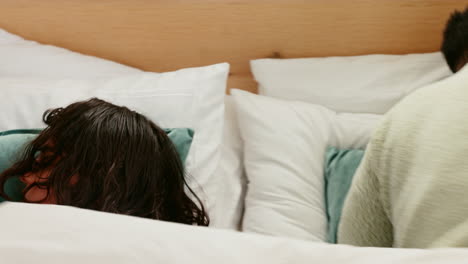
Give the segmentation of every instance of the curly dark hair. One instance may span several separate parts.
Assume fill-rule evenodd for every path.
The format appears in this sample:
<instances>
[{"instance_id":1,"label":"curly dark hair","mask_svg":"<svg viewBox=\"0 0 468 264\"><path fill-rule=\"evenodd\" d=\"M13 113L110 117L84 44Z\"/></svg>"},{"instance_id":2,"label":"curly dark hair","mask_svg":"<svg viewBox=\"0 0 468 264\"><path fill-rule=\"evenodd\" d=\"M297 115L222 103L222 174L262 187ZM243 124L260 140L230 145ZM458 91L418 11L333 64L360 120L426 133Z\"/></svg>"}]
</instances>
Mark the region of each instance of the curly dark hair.
<instances>
[{"instance_id":1,"label":"curly dark hair","mask_svg":"<svg viewBox=\"0 0 468 264\"><path fill-rule=\"evenodd\" d=\"M50 167L52 168L49 176L25 188L24 195L33 187L47 189L47 196L53 195L58 204L108 212L194 225L208 226L209 218L200 199L188 185L185 178L184 166L173 144L164 130L144 116L125 107L117 106L99 99L94 98L87 101L77 102L66 107L49 110L44 113L43 120L47 126L26 148L20 159L10 168L0 174L0 197L10 200L3 190L7 179L31 172L37 172ZM36 154L46 151L53 154L37 159ZM195 202L186 195L185 187L197 201ZM78 180L71 180L75 174ZM47 142L53 142L52 146Z\"/></svg>"},{"instance_id":2,"label":"curly dark hair","mask_svg":"<svg viewBox=\"0 0 468 264\"><path fill-rule=\"evenodd\" d=\"M446 25L443 36L443 40L441 49L450 68L452 72L456 72L462 68L468 61L468 7L463 11L454 11L451 15Z\"/></svg>"}]
</instances>

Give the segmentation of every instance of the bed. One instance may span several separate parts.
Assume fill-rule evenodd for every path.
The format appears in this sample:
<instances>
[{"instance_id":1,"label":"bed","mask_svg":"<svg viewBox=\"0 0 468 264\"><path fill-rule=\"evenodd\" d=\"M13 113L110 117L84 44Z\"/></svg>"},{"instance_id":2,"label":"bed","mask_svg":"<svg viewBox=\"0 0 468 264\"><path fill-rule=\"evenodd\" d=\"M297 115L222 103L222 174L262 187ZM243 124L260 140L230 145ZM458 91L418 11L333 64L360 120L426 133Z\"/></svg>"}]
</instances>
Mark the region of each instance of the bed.
<instances>
[{"instance_id":1,"label":"bed","mask_svg":"<svg viewBox=\"0 0 468 264\"><path fill-rule=\"evenodd\" d=\"M296 62L273 69L267 60L250 61L258 59L285 59L338 56L351 59L347 63L363 63L353 59L360 55L425 53L431 55L399 57L362 57L365 62L387 64L387 75L408 62L418 61L420 67L416 73L425 72L431 65L429 78L411 80L419 85L438 80L448 74L446 65L441 65L442 56L431 53L439 50L446 19L454 9L463 9L467 5L458 0L371 1L321 0L231 0L134 0L95 1L91 0L64 1L58 0L4 0L0 5L0 28L8 32L0 34L0 53L8 63L0 63L0 82L4 98L14 98L19 93L30 97L21 101L25 111L8 116L0 114L0 130L37 125L27 118L38 109L29 105L64 104L88 95L80 92L80 87L90 87L97 95L140 108L145 114L154 101L135 101L130 95L142 97L154 83L170 84L182 97L169 97L174 103L184 99L183 107L164 108L164 100L157 101L161 106L156 112L172 111L174 115L148 114L165 126L194 126L202 134L193 142L198 154L188 157L188 168L193 167L198 181L211 199L207 202L214 228L201 228L103 213L61 206L47 206L11 203L2 203L0 213L0 256L14 263L28 263L33 260L54 263L110 262L115 263L183 262L202 263L309 263L313 262L346 263L463 263L468 256L468 251L461 249L438 249L434 250L357 248L323 243L327 234L309 235L319 229L325 229L323 212L307 215L301 213L275 212L281 221L298 225L277 227L270 211L257 210L253 189L266 183L247 175L258 165L253 160L266 160L265 151L280 152L265 140L261 149L250 143L263 130L275 125L276 118L294 120L287 113L295 113L298 106L274 101L287 97L303 86L271 78L265 81L262 69L281 71L296 67ZM366 98L355 102L346 97L339 103L326 96L312 103L328 107L330 111L314 106L299 106L315 116L327 116L327 120L340 120L322 124L326 135L337 134L333 144L342 147L364 147L373 128L383 113L409 92L407 87L373 104ZM265 94L265 84L283 84L276 92L277 99L259 99L255 93ZM301 179L277 182L281 188L286 185L300 193L308 192ZM45 89L52 89L57 95L55 101L36 100ZM123 96L110 88L116 81L128 85L129 91ZM331 76L348 68L336 68L333 57L327 63ZM374 100L382 90L369 85L365 91ZM313 227L302 227L296 220L314 221L320 215ZM298 136L309 128L290 123ZM71 65L75 60L93 66L86 69ZM91 58L76 57L78 53L106 59L98 62ZM181 118L185 112L197 112L188 119ZM18 78L33 76L33 80L17 82ZM111 81L94 78L103 73ZM313 203L323 204L323 199L310 198ZM171 96L167 91L157 91L159 96ZM50 51L54 57L37 57ZM284 116L271 114L282 108ZM195 98L211 98L206 104ZM176 70L174 78L164 74ZM52 77L68 78L51 82ZM77 82L76 76L89 78ZM312 168L292 167L297 171ZM68 49L62 51L46 44ZM107 60L123 65L109 65ZM13 111L3 107L0 112Z\"/></svg>"}]
</instances>

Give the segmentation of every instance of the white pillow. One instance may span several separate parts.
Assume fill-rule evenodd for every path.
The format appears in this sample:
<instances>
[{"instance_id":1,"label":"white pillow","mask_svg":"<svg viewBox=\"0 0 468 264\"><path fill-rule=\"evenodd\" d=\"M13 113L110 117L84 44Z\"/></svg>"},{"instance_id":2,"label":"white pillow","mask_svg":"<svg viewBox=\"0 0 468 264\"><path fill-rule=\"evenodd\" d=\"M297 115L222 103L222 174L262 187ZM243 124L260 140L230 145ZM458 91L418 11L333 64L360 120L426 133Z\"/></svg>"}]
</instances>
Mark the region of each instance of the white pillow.
<instances>
[{"instance_id":1,"label":"white pillow","mask_svg":"<svg viewBox=\"0 0 468 264\"><path fill-rule=\"evenodd\" d=\"M381 118L381 115L365 114L338 114L322 106L299 102L282 100L253 94L239 90L230 90L236 106L241 134L244 144L244 161L248 183L244 216L242 226L243 231L282 236L318 241L325 241L327 223L324 198L324 178L323 171L326 147L331 146L342 148L365 148L374 127Z\"/></svg>"},{"instance_id":2,"label":"white pillow","mask_svg":"<svg viewBox=\"0 0 468 264\"><path fill-rule=\"evenodd\" d=\"M117 76L124 74L135 73L141 72L141 70L107 60L85 55L54 46L40 44L34 41L29 41L0 29L0 77L4 76L33 77L65 78L84 79Z\"/></svg>"},{"instance_id":3,"label":"white pillow","mask_svg":"<svg viewBox=\"0 0 468 264\"><path fill-rule=\"evenodd\" d=\"M251 61L251 69L256 80L259 84L259 94L278 98L303 101L322 105L339 112L368 113L383 114L402 98L414 90L451 75L450 71L441 53L398 55L375 55L340 57L310 58L294 59L260 59Z\"/></svg>"},{"instance_id":4,"label":"white pillow","mask_svg":"<svg viewBox=\"0 0 468 264\"><path fill-rule=\"evenodd\" d=\"M192 175L196 182L188 182L192 187L201 186L206 198L206 205L209 213L215 211L215 205L218 193L217 178L215 171L219 163L223 124L224 110L224 98L229 67L227 63L203 67L183 69L178 71L158 74L154 73L141 73L114 78L94 80L76 80L22 79L0 78L0 84L2 95L0 102L0 131L4 130L22 128L36 128L45 126L41 121L42 113L47 109L67 105L78 100L83 100L95 96L119 105L124 105L145 115L163 127L189 127L195 129L195 135L186 161L188 172Z\"/></svg>"},{"instance_id":5,"label":"white pillow","mask_svg":"<svg viewBox=\"0 0 468 264\"><path fill-rule=\"evenodd\" d=\"M0 77L32 77L60 79L67 78L88 80L92 79L114 77L143 72L138 69L130 67L104 59L85 55L54 46L40 44L36 42L27 40L0 29L0 73ZM228 107L226 114L226 130L223 138L221 159L215 173L216 177L212 177L211 189L219 188L217 195L210 198L212 205L216 210L210 210L211 226L216 227L238 229L242 210L244 189L240 184L243 168L241 160L241 152L236 117L232 118L232 110ZM177 121L184 122L181 118L180 120L171 120L172 123ZM160 124L165 117L161 115ZM50 101L59 102L59 98ZM182 106L179 111L185 111ZM68 104L65 100L62 105ZM209 183L204 183L205 188ZM227 99L226 103L231 101Z\"/></svg>"},{"instance_id":6,"label":"white pillow","mask_svg":"<svg viewBox=\"0 0 468 264\"><path fill-rule=\"evenodd\" d=\"M215 217L211 223L212 226L229 229L239 230L243 211L246 187L246 183L245 172L243 162L243 144L241 139L238 121L232 96L225 96L225 111L223 139L221 146L221 159L218 168L215 173L217 176L218 196Z\"/></svg>"}]
</instances>

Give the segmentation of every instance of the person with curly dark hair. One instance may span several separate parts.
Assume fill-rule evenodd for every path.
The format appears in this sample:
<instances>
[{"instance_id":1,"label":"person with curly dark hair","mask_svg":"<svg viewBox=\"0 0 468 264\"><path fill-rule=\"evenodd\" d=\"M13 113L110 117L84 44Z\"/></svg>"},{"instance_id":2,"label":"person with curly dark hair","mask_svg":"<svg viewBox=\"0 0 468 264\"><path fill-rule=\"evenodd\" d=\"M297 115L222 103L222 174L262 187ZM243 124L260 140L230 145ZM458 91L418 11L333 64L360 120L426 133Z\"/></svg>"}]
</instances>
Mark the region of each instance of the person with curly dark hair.
<instances>
[{"instance_id":1,"label":"person with curly dark hair","mask_svg":"<svg viewBox=\"0 0 468 264\"><path fill-rule=\"evenodd\" d=\"M443 41L442 45L441 50L452 72L456 72L460 70L468 61L468 7L463 11L456 11L452 14L447 23L443 36Z\"/></svg>"},{"instance_id":2,"label":"person with curly dark hair","mask_svg":"<svg viewBox=\"0 0 468 264\"><path fill-rule=\"evenodd\" d=\"M12 200L5 191L5 184L11 179L19 176L25 187L23 191L23 202L65 205L101 211L193 225L208 226L209 219L201 201L188 185L183 164L175 147L164 130L144 116L125 107L117 106L99 99L94 98L87 101L77 102L66 107L46 111L42 117L47 126L26 148L22 157L12 166L0 174L0 196L7 200ZM195 201L186 194L185 189L190 192Z\"/></svg>"}]
</instances>

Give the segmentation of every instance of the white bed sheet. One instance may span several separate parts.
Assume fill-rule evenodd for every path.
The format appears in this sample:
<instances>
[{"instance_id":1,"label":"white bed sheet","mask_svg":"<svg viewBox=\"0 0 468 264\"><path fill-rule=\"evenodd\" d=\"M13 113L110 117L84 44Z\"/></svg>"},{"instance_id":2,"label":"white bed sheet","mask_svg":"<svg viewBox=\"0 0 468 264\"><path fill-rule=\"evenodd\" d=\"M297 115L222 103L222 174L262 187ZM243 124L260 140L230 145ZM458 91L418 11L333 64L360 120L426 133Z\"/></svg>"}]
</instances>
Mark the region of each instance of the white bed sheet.
<instances>
[{"instance_id":1,"label":"white bed sheet","mask_svg":"<svg viewBox=\"0 0 468 264\"><path fill-rule=\"evenodd\" d=\"M56 264L111 263L162 263L166 264L177 263L203 264L262 263L283 263L376 264L395 263L408 264L465 263L468 258L468 249L411 250L405 249L358 248L347 246L341 246L272 237L170 223L61 206L13 203L0 204L0 262L21 264L40 263Z\"/></svg>"}]
</instances>

